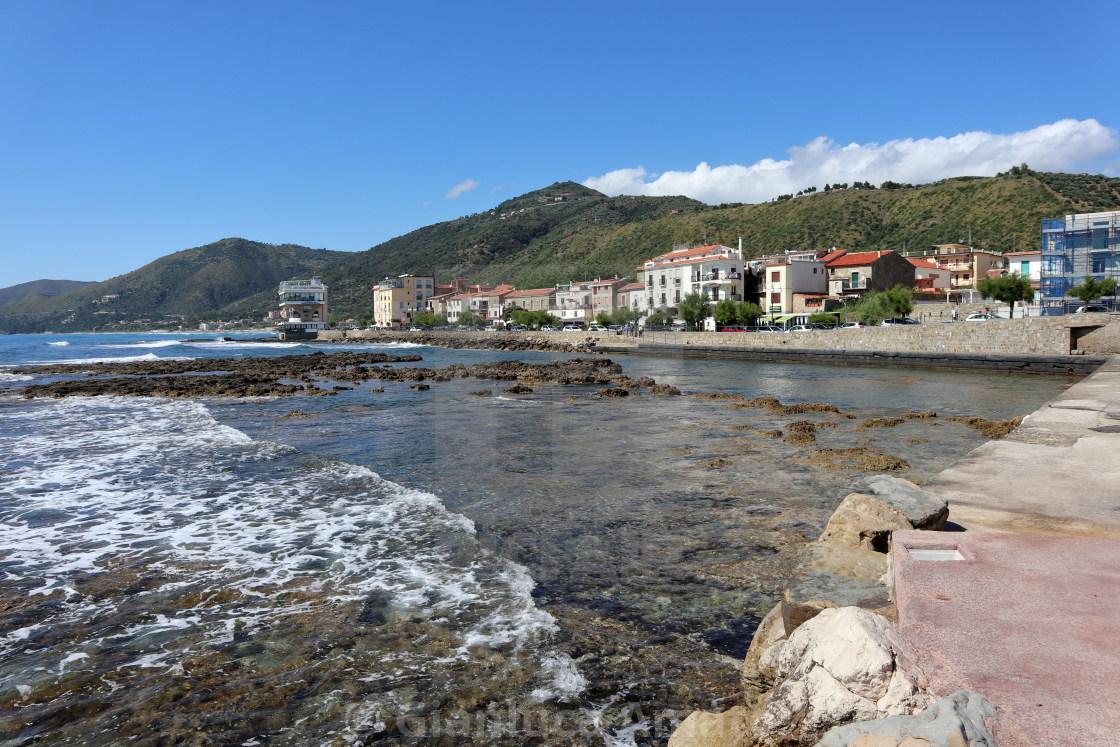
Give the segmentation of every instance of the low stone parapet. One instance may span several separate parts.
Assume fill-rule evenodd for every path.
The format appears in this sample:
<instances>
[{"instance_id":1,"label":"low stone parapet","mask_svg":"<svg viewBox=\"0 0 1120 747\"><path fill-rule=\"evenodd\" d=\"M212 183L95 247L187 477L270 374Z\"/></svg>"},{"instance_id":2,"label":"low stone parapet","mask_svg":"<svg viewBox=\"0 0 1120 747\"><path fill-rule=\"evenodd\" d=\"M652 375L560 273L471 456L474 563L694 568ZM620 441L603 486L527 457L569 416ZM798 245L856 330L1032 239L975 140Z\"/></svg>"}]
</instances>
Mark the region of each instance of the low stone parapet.
<instances>
[{"instance_id":1,"label":"low stone parapet","mask_svg":"<svg viewBox=\"0 0 1120 747\"><path fill-rule=\"evenodd\" d=\"M933 322L916 325L875 326L858 329L781 333L647 332L640 339L641 343L700 347L797 348L823 350L906 351L910 352L1033 355L1069 355L1082 335L1108 324L1108 314L995 320L983 322Z\"/></svg>"}]
</instances>

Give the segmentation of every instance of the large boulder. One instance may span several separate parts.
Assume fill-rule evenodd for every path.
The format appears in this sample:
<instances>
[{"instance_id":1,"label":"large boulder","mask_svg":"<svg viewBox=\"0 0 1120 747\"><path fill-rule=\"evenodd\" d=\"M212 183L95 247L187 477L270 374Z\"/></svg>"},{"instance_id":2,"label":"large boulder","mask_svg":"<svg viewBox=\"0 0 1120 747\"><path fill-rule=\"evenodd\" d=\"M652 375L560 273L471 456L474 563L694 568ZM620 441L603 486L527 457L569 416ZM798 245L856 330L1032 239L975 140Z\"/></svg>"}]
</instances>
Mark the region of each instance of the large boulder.
<instances>
[{"instance_id":1,"label":"large boulder","mask_svg":"<svg viewBox=\"0 0 1120 747\"><path fill-rule=\"evenodd\" d=\"M948 507L944 498L924 490L914 483L904 479L883 474L874 474L859 479L850 486L852 492L870 495L892 506L906 516L913 529L941 531L948 517Z\"/></svg>"},{"instance_id":2,"label":"large boulder","mask_svg":"<svg viewBox=\"0 0 1120 747\"><path fill-rule=\"evenodd\" d=\"M777 657L783 644L792 632L805 622L818 614L826 606L792 603L783 599L763 619L756 630L744 660L742 671L744 696L748 706L753 705L761 694L770 689L777 670Z\"/></svg>"},{"instance_id":3,"label":"large boulder","mask_svg":"<svg viewBox=\"0 0 1120 747\"><path fill-rule=\"evenodd\" d=\"M888 553L890 533L895 530L906 529L941 530L948 516L948 507L945 499L922 490L915 484L905 480L885 475L872 475L857 481L832 516L819 541L858 547L878 553Z\"/></svg>"},{"instance_id":4,"label":"large boulder","mask_svg":"<svg viewBox=\"0 0 1120 747\"><path fill-rule=\"evenodd\" d=\"M997 709L985 697L969 691L959 691L948 697L943 698L919 713L908 716L896 716L835 727L827 732L816 747L861 747L865 744L902 745L946 745L950 747L998 747L984 720L995 715ZM878 737L873 742L869 737Z\"/></svg>"},{"instance_id":5,"label":"large boulder","mask_svg":"<svg viewBox=\"0 0 1120 747\"><path fill-rule=\"evenodd\" d=\"M836 725L916 712L927 706L931 699L923 691L927 681L918 666L916 655L886 618L856 607L828 608L798 627L782 646L777 657L777 684L757 710L757 715L750 729L750 744L762 747L784 747L813 744L829 729Z\"/></svg>"},{"instance_id":6,"label":"large boulder","mask_svg":"<svg viewBox=\"0 0 1120 747\"><path fill-rule=\"evenodd\" d=\"M748 708L739 706L718 714L701 711L695 711L688 716L673 733L668 742L668 747L741 747L747 744Z\"/></svg>"}]
</instances>

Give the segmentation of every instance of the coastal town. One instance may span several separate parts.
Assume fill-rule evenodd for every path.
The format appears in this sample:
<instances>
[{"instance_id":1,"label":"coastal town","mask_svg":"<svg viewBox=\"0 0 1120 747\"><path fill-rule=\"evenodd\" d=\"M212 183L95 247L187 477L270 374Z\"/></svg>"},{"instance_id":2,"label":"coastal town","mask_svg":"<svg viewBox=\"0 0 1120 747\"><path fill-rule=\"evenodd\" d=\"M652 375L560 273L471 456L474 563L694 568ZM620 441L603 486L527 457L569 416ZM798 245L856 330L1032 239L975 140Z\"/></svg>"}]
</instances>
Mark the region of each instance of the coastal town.
<instances>
[{"instance_id":1,"label":"coastal town","mask_svg":"<svg viewBox=\"0 0 1120 747\"><path fill-rule=\"evenodd\" d=\"M543 312L561 329L582 330L612 319L632 330L647 326L684 327L680 306L691 296L703 304L754 303L756 319L766 322L765 329L786 330L809 323L813 314L831 314L837 317L867 294L905 288L915 304L958 304L984 301L978 287L984 279L1017 275L1029 282L1033 296L1019 301L1025 315L1057 316L1076 311L1109 311L1116 297L1086 304L1069 294L1086 277L1103 280L1120 278L1120 211L1070 215L1042 222L1040 247L1037 251L1001 253L960 243L938 244L922 251L853 251L837 247L815 251L790 251L747 258L740 238L738 247L719 245L677 246L634 267L633 277L577 280L545 288L519 289L509 284L483 284L460 278L441 284L436 277L409 273L385 279L371 288L373 327L393 330L437 323L509 329L512 311ZM327 287L318 279L285 281L279 288L280 309L269 314L287 339L316 334L331 327ZM698 325L707 331L747 329L703 314ZM344 329L360 326L353 318L334 323ZM993 317L986 309L971 319L980 321ZM549 332L553 325L537 324Z\"/></svg>"}]
</instances>

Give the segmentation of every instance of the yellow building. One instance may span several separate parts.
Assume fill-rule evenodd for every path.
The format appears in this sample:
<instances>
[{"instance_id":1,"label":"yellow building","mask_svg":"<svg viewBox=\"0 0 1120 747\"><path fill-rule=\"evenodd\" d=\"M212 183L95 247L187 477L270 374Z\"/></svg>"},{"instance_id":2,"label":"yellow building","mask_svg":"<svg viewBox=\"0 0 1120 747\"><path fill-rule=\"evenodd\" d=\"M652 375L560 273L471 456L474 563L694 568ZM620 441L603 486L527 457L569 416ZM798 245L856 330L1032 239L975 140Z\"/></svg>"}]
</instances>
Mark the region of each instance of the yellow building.
<instances>
[{"instance_id":1,"label":"yellow building","mask_svg":"<svg viewBox=\"0 0 1120 747\"><path fill-rule=\"evenodd\" d=\"M373 288L375 325L379 327L392 327L411 323L415 315L426 310L427 300L434 295L434 278L425 276L402 275L394 279L386 278Z\"/></svg>"}]
</instances>

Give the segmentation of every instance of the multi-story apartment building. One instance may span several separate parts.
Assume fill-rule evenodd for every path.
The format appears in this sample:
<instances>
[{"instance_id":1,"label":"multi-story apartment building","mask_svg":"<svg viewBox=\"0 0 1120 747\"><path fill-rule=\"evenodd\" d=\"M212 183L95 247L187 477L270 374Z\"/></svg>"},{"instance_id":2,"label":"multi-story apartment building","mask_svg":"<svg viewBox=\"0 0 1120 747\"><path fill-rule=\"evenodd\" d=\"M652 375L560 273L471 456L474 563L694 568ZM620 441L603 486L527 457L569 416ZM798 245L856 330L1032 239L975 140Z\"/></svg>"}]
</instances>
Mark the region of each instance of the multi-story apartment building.
<instances>
[{"instance_id":1,"label":"multi-story apartment building","mask_svg":"<svg viewBox=\"0 0 1120 747\"><path fill-rule=\"evenodd\" d=\"M825 264L828 280L828 291L830 295L838 297L862 294L866 292L881 292L896 286L914 288L915 266L892 250L850 253L845 250L834 250L821 258Z\"/></svg>"},{"instance_id":2,"label":"multi-story apartment building","mask_svg":"<svg viewBox=\"0 0 1120 747\"><path fill-rule=\"evenodd\" d=\"M556 312L556 288L542 288L528 290L512 291L504 296L504 302L508 305L527 311L543 311Z\"/></svg>"},{"instance_id":3,"label":"multi-story apartment building","mask_svg":"<svg viewBox=\"0 0 1120 747\"><path fill-rule=\"evenodd\" d=\"M980 280L986 277L990 269L1002 260L1002 255L996 251L977 249L966 244L952 243L935 245L929 250L918 252L908 252L906 257L920 257L936 265L939 269L948 270L951 274L951 289L971 288L976 286Z\"/></svg>"},{"instance_id":4,"label":"multi-story apartment building","mask_svg":"<svg viewBox=\"0 0 1120 747\"><path fill-rule=\"evenodd\" d=\"M434 295L434 278L427 276L416 276L405 274L394 279L386 278L373 288L374 304L374 321L378 327L387 327L410 323L417 312L428 310L427 300Z\"/></svg>"},{"instance_id":5,"label":"multi-story apartment building","mask_svg":"<svg viewBox=\"0 0 1120 747\"><path fill-rule=\"evenodd\" d=\"M1068 292L1088 276L1099 280L1109 278L1120 280L1120 211L1069 215L1058 219L1042 220L1042 234L1040 279L1043 313L1061 313L1068 304Z\"/></svg>"},{"instance_id":6,"label":"multi-story apartment building","mask_svg":"<svg viewBox=\"0 0 1120 747\"><path fill-rule=\"evenodd\" d=\"M279 334L282 340L316 336L318 332L326 328L328 321L328 290L320 279L313 278L308 280L293 280L281 282L278 290L280 308L285 316L279 327Z\"/></svg>"},{"instance_id":7,"label":"multi-story apartment building","mask_svg":"<svg viewBox=\"0 0 1120 747\"><path fill-rule=\"evenodd\" d=\"M491 322L496 322L503 319L507 306L505 300L506 296L515 290L512 285L502 284L489 291L487 301L487 320Z\"/></svg>"},{"instance_id":8,"label":"multi-story apartment building","mask_svg":"<svg viewBox=\"0 0 1120 747\"><path fill-rule=\"evenodd\" d=\"M562 323L589 323L594 317L592 306L593 282L572 282L565 285L557 286L555 294L555 313Z\"/></svg>"},{"instance_id":9,"label":"multi-story apartment building","mask_svg":"<svg viewBox=\"0 0 1120 747\"><path fill-rule=\"evenodd\" d=\"M591 309L593 317L597 317L600 313L609 315L619 308L627 306L625 300L620 300L620 290L629 283L624 279L615 278L608 280L600 280L591 284Z\"/></svg>"},{"instance_id":10,"label":"multi-story apartment building","mask_svg":"<svg viewBox=\"0 0 1120 747\"><path fill-rule=\"evenodd\" d=\"M645 313L649 308L645 282L635 282L633 283L628 283L618 289L617 294L618 299L617 303L619 308L624 307L636 312Z\"/></svg>"},{"instance_id":11,"label":"multi-story apartment building","mask_svg":"<svg viewBox=\"0 0 1120 747\"><path fill-rule=\"evenodd\" d=\"M720 245L709 245L699 247L687 248L681 247L647 261L641 266L641 275L646 287L647 307L651 309L665 308L674 314L677 305L690 293L697 292L706 300L714 302L728 298L735 300L743 300L743 265L742 250Z\"/></svg>"},{"instance_id":12,"label":"multi-story apartment building","mask_svg":"<svg viewBox=\"0 0 1120 747\"><path fill-rule=\"evenodd\" d=\"M460 315L469 312L481 317L485 320L489 318L490 313L489 306L491 287L487 285L472 285L468 291L455 294L449 297L446 302L446 315L449 322L454 323L458 322Z\"/></svg>"},{"instance_id":13,"label":"multi-story apartment building","mask_svg":"<svg viewBox=\"0 0 1120 747\"><path fill-rule=\"evenodd\" d=\"M824 262L811 253L801 255L791 255L783 261L766 263L761 269L759 304L764 313L773 315L780 314L784 315L807 310L806 297L818 298L827 291L827 282Z\"/></svg>"}]
</instances>

